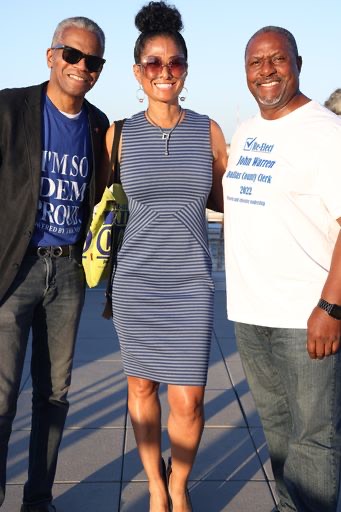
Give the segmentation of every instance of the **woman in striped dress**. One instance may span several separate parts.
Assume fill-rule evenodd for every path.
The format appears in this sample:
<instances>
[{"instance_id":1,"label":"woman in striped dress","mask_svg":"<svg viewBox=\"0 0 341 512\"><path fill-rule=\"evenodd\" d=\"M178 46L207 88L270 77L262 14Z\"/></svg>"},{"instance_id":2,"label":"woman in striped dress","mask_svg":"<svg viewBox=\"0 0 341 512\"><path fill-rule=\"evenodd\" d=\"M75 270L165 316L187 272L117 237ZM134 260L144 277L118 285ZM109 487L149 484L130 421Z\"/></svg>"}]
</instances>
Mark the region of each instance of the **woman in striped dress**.
<instances>
[{"instance_id":1,"label":"woman in striped dress","mask_svg":"<svg viewBox=\"0 0 341 512\"><path fill-rule=\"evenodd\" d=\"M179 11L161 2L150 2L136 15L135 24L141 33L135 45L134 74L148 100L148 108L126 120L122 133L119 152L122 184L128 197L130 216L119 255L113 286L113 316L120 343L124 368L128 381L128 405L139 453L149 481L150 501L150 512L188 512L192 510L187 489L187 482L199 444L204 424L203 403L208 366L213 315L214 288L211 275L211 262L207 237L205 210L209 195L213 202L215 189L226 167L226 146L222 132L218 125L208 117L180 107L179 101L187 73L187 48L181 33L182 23ZM168 398L170 409L168 428L171 448L172 464L169 486L170 505L162 476L161 453L161 412L158 394L159 383L168 383ZM115 129L112 125L107 134L107 156L109 159Z\"/></svg>"}]
</instances>

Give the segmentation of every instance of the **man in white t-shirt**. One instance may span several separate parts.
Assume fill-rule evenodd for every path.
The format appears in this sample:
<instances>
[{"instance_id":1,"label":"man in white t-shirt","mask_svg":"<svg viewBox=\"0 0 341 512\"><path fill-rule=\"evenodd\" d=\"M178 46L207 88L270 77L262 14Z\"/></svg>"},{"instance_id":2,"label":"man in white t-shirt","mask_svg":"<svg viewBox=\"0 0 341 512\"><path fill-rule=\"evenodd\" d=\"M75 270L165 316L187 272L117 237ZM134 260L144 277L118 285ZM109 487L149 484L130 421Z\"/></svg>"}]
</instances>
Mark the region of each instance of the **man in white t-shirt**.
<instances>
[{"instance_id":1,"label":"man in white t-shirt","mask_svg":"<svg viewBox=\"0 0 341 512\"><path fill-rule=\"evenodd\" d=\"M259 105L260 113L240 126L232 140L228 169L223 179L224 195L228 317L236 323L236 337L246 375L261 417L268 445L279 498L279 511L316 512L336 512L339 492L341 444L341 357L340 353L341 313L341 119L300 92L299 79L302 61L298 54L296 42L291 33L281 27L266 27L253 34L246 47L245 62L248 87Z\"/></svg>"}]
</instances>

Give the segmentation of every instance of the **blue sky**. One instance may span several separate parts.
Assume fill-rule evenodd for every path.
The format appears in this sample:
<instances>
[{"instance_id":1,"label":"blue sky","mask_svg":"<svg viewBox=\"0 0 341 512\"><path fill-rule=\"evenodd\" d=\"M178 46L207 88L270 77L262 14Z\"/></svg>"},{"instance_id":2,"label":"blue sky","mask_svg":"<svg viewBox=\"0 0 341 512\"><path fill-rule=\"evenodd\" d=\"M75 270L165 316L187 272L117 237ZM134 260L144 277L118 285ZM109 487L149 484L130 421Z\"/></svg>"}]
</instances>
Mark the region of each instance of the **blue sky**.
<instances>
[{"instance_id":1,"label":"blue sky","mask_svg":"<svg viewBox=\"0 0 341 512\"><path fill-rule=\"evenodd\" d=\"M259 0L255 2L247 0L170 0L181 11L185 28L183 33L189 50L189 75L186 83L189 93L184 106L208 115L219 123L228 142L239 121L256 113L257 107L245 84L243 57L246 42L255 31L266 25L280 25L292 31L297 40L299 51L303 58L303 67L301 75L301 89L306 95L323 103L334 89L341 87L341 0ZM0 88L31 85L48 79L49 71L46 65L45 53L51 42L52 35L58 22L67 17L80 15L92 18L101 26L106 35L106 63L99 81L87 97L107 114L110 121L131 115L142 108L135 98L137 85L132 73L134 43L138 35L134 25L134 16L145 2L140 0L62 0L47 2L16 0L2 1L0 38L1 60Z\"/></svg>"}]
</instances>

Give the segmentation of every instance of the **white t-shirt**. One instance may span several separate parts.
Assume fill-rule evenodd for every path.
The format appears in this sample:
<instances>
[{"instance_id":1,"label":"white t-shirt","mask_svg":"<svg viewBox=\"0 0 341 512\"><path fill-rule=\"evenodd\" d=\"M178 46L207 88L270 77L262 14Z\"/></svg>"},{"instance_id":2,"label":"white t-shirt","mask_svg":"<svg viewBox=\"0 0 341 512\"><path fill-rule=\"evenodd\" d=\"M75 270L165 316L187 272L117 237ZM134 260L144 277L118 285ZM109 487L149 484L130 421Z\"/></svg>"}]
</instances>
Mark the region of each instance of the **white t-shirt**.
<instances>
[{"instance_id":1,"label":"white t-shirt","mask_svg":"<svg viewBox=\"0 0 341 512\"><path fill-rule=\"evenodd\" d=\"M341 217L341 119L313 100L278 120L266 120L258 115L242 124L232 139L228 168L223 180L225 217L225 242L228 316L230 320L263 326L289 328L306 328L308 319L319 298L330 267L331 258L340 227L336 220Z\"/></svg>"}]
</instances>

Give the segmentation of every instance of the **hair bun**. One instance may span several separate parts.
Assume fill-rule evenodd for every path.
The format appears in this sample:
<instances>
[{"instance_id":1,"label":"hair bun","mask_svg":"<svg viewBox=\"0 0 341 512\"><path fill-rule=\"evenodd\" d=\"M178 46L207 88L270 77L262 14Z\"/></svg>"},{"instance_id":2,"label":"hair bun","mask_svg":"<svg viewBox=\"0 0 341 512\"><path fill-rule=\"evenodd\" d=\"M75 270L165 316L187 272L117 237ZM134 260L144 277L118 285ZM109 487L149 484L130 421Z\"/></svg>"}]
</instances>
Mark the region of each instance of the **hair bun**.
<instances>
[{"instance_id":1,"label":"hair bun","mask_svg":"<svg viewBox=\"0 0 341 512\"><path fill-rule=\"evenodd\" d=\"M179 32L183 29L183 25L180 13L175 6L170 6L162 1L158 2L152 0L139 11L135 18L135 27L142 33L150 33L175 32Z\"/></svg>"}]
</instances>

